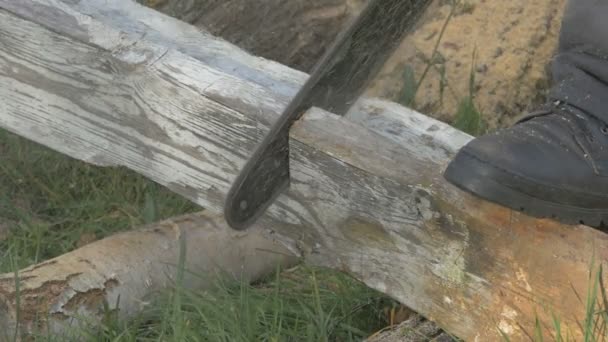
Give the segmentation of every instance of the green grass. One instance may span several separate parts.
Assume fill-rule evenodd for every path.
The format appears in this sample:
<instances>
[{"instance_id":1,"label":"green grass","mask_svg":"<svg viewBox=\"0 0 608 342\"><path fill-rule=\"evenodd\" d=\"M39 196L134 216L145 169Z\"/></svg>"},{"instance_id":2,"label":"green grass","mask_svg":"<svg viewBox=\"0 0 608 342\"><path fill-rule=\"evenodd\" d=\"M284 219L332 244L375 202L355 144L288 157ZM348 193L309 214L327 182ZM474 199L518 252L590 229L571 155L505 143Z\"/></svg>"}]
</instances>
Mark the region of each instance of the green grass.
<instances>
[{"instance_id":1,"label":"green grass","mask_svg":"<svg viewBox=\"0 0 608 342\"><path fill-rule=\"evenodd\" d=\"M439 82L439 106L443 105L443 98L446 89L451 89L447 78L445 64L446 61L439 51L439 47L448 26L454 16L465 13L469 13L474 10L474 5L470 3L457 0L451 0L451 9L442 26L429 57L421 57L424 68L420 76L416 79L415 70L411 65L406 65L402 73L403 80L401 89L398 96L397 101L405 106L415 109L419 109L416 103L416 97L421 86L433 70L437 75ZM485 130L485 125L483 121L482 114L477 107L475 103L475 95L476 91L475 78L475 54L474 52L470 69L468 89L468 94L461 97L459 103L458 107L451 125L465 132L475 136L483 134Z\"/></svg>"},{"instance_id":2,"label":"green grass","mask_svg":"<svg viewBox=\"0 0 608 342\"><path fill-rule=\"evenodd\" d=\"M577 323L577 327L569 327L569 330L565 330L562 326L560 318L551 311L552 325L544 327L537 316L534 323L534 331L526 333L532 342L543 342L548 341L544 336L552 336L549 341L562 342L573 342L578 341L571 337L574 333L573 328L578 328L580 334L584 338L579 341L589 342L596 342L608 340L608 305L607 292L603 282L603 263L596 266L594 258L592 259L589 267L588 288L584 298L579 295L574 288L572 290L577 297L581 306L585 308L585 315ZM504 341L509 342L511 341L507 335L502 331L498 329Z\"/></svg>"},{"instance_id":3,"label":"green grass","mask_svg":"<svg viewBox=\"0 0 608 342\"><path fill-rule=\"evenodd\" d=\"M302 267L289 272L277 273L274 279L255 285L250 285L240 282L219 280L214 287L206 291L187 291L179 288L166 292L148 309L131 321L124 323L110 317L101 329L92 329L86 332L88 341L305 341L359 341L386 324L379 308L389 305L390 301L345 276L331 272ZM56 340L66 339L61 337Z\"/></svg>"},{"instance_id":4,"label":"green grass","mask_svg":"<svg viewBox=\"0 0 608 342\"><path fill-rule=\"evenodd\" d=\"M177 284L174 288L158 294L158 299L138 317L128 322L117 321L109 310L102 330L94 329L77 332L86 335L87 341L175 341L179 340L196 341L351 341L360 340L388 324L381 310L396 304L381 294L342 274L303 267L280 273L253 286L234 279L219 280L214 288L204 291L186 291ZM132 228L168 217L202 209L188 201L130 171L120 168L99 168L74 160L0 129L0 154L3 158L0 167L0 223L9 229L8 237L0 243L0 272L15 272L19 269L75 249L82 238L101 238L115 232ZM66 337L52 338L41 333L36 338L40 341L63 341Z\"/></svg>"},{"instance_id":5,"label":"green grass","mask_svg":"<svg viewBox=\"0 0 608 342\"><path fill-rule=\"evenodd\" d=\"M0 243L0 271L11 271L8 255L12 256L17 266L22 267L62 254L75 248L80 239L94 237L100 238L117 231L126 229L163 218L194 211L199 209L190 202L133 173L121 168L99 168L75 161L4 131L0 131L0 152L2 159L0 166L0 223L10 230L9 238Z\"/></svg>"},{"instance_id":6,"label":"green grass","mask_svg":"<svg viewBox=\"0 0 608 342\"><path fill-rule=\"evenodd\" d=\"M159 293L155 301L136 317L128 321L119 321L109 309L102 326L73 332L84 336L86 341L357 341L388 325L385 310L398 304L390 299L343 274L300 266L294 270L280 272L255 284L249 284L233 279L219 279L213 288L202 291L187 291L176 284L174 288ZM120 168L98 168L76 161L9 133L0 130L0 154L4 157L0 169L0 220L11 229L7 239L0 242L1 272L15 272L19 269L75 249L81 237L93 234L98 238L148 222L201 209L191 203L136 174ZM601 281L602 268L592 263L590 275L589 289L580 302L587 308L578 326L585 336L585 342L603 341L608 323L606 289ZM556 341L572 341L570 331L564 331L559 318L554 315L552 327L544 327L537 321L535 330L529 333L534 341L543 341L542 334L547 328ZM36 341L64 341L66 337L51 337L42 333L36 336Z\"/></svg>"},{"instance_id":7,"label":"green grass","mask_svg":"<svg viewBox=\"0 0 608 342\"><path fill-rule=\"evenodd\" d=\"M469 94L461 99L452 126L472 135L475 136L482 134L484 130L484 124L482 119L482 115L477 108L475 104L475 54L474 52L471 64L469 75Z\"/></svg>"},{"instance_id":8,"label":"green grass","mask_svg":"<svg viewBox=\"0 0 608 342\"><path fill-rule=\"evenodd\" d=\"M425 67L417 81L412 65L406 65L403 72L403 78L404 80L400 95L397 101L406 106L412 108L416 108L415 98L422 84L431 71L438 65L442 65L444 63L444 59L438 51L439 47L447 28L452 18L456 12L458 1L453 0L450 12L446 18L439 34L436 40L430 57L423 60ZM440 87L443 93L445 77L445 73L440 74L441 78Z\"/></svg>"},{"instance_id":9,"label":"green grass","mask_svg":"<svg viewBox=\"0 0 608 342\"><path fill-rule=\"evenodd\" d=\"M232 279L218 280L213 288L203 291L186 291L178 285L159 294L157 299L138 316L128 321L119 321L109 309L102 327L86 329L76 332L86 336L85 341L291 341L358 341L388 324L384 310L397 304L390 299L343 274L298 266L296 270L279 272L271 278L252 285ZM132 172L119 168L99 168L76 161L9 133L0 130L0 154L4 157L0 167L0 223L9 227L8 238L0 242L0 272L10 272L75 249L80 238L93 234L98 238L170 216L200 210L195 205ZM588 342L603 340L608 322L606 291L601 281L602 267L595 273L590 273L590 286L582 304L587 308L585 317L581 317L580 328ZM560 318L554 316L551 334L559 341L572 341L570 332L562 331ZM65 337L54 338L40 333L36 341L64 341ZM545 327L538 325L531 334L536 342Z\"/></svg>"}]
</instances>

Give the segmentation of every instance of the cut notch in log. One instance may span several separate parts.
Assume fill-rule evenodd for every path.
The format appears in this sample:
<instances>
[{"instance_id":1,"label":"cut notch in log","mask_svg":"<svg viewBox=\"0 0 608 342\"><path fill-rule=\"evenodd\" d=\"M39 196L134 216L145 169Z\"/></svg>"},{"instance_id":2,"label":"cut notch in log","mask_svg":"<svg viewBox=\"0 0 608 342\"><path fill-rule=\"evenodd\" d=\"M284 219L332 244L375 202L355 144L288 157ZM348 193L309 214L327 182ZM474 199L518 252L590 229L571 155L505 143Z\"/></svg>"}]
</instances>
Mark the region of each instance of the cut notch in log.
<instances>
[{"instance_id":1,"label":"cut notch in log","mask_svg":"<svg viewBox=\"0 0 608 342\"><path fill-rule=\"evenodd\" d=\"M548 337L551 331L551 309L576 338L581 332L577 324L584 316L584 307L571 289L586 294L589 259L605 260L608 255L607 235L585 226L565 226L549 220L536 220L467 195L445 182L440 173L454 151L472 138L444 124L394 104L366 98L344 119L313 108L293 128L291 134L293 184L258 225L288 248L302 252L308 262L347 271L370 286L393 297L440 324L444 329L466 340L495 340L501 337L500 330L515 341L533 333L536 313ZM58 1L54 0L0 1L0 126L79 159L102 165L124 165L164 185L203 206L220 213L227 188L263 135L306 75L247 54L233 46L165 16L130 2L115 0Z\"/></svg>"}]
</instances>

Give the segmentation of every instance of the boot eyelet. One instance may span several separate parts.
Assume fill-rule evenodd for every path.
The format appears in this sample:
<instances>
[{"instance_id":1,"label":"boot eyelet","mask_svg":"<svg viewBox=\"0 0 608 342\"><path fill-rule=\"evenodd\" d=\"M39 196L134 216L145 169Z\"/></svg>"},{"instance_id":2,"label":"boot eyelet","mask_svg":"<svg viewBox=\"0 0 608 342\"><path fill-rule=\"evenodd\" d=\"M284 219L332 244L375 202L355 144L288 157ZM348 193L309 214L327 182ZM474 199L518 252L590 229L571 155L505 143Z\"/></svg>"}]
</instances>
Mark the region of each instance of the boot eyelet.
<instances>
[{"instance_id":1,"label":"boot eyelet","mask_svg":"<svg viewBox=\"0 0 608 342\"><path fill-rule=\"evenodd\" d=\"M608 135L608 126L604 125L605 126L602 126L600 130L603 134Z\"/></svg>"}]
</instances>

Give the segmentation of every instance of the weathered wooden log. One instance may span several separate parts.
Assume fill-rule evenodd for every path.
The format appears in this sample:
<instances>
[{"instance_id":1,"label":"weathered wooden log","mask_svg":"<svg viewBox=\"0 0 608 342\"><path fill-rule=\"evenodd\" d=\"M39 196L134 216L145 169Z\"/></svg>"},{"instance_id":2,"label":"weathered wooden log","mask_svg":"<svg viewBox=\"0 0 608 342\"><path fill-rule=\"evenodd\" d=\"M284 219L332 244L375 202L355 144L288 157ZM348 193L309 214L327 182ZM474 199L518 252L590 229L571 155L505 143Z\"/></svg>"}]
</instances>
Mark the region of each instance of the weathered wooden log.
<instances>
[{"instance_id":1,"label":"weathered wooden log","mask_svg":"<svg viewBox=\"0 0 608 342\"><path fill-rule=\"evenodd\" d=\"M276 270L295 264L298 260L293 254L279 243L273 242L260 228L242 232L235 232L223 223L223 217L204 212L174 218L137 230L118 234L82 247L74 251L19 271L19 283L17 287L14 274L0 275L0 341L11 341L16 329L23 333L44 333L48 330L66 340L76 340L80 327L97 324L108 314L103 305L115 309L117 303L121 306L117 312L119 320L128 318L140 311L158 295L159 291L174 286L179 286L188 289L200 289L211 286L218 277L230 276L238 280L253 281ZM184 274L182 279L177 278L180 271Z\"/></svg>"},{"instance_id":2,"label":"weathered wooden log","mask_svg":"<svg viewBox=\"0 0 608 342\"><path fill-rule=\"evenodd\" d=\"M581 334L578 323L584 319L585 306L576 296L587 292L590 259L605 260L608 255L608 235L585 226L565 226L549 220L534 219L468 195L445 182L440 173L454 152L472 137L434 120L390 102L364 98L345 119L314 108L291 128L291 187L257 224L268 236L313 264L343 270L428 317L453 334L467 340L494 341L504 334L517 341L533 334L537 315L545 334L551 337L552 313L561 318L562 328L576 338ZM0 126L74 157L100 165L124 165L164 185L212 211L220 213L228 187L278 114L307 76L276 63L250 55L225 42L178 21L131 2L116 0L0 0ZM0 296L0 304L11 300Z\"/></svg>"}]
</instances>

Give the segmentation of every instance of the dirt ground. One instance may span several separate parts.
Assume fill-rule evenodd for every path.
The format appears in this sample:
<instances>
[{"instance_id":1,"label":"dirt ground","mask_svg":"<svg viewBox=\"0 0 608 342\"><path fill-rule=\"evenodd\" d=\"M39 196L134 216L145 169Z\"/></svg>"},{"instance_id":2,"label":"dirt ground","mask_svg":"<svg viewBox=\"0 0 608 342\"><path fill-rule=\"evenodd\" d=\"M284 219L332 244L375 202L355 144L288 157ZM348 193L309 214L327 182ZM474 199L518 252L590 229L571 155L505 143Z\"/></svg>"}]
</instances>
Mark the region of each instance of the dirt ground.
<instances>
[{"instance_id":1,"label":"dirt ground","mask_svg":"<svg viewBox=\"0 0 608 342\"><path fill-rule=\"evenodd\" d=\"M370 87L367 94L398 101L405 79L402 73L408 65L414 70L415 80L419 79L429 60L448 16L454 10L433 59L433 66L419 88L415 101L417 110L446 122L451 122L459 101L470 93L469 80L473 69L475 80L474 90L475 102L490 130L511 124L514 118L543 101L550 81L548 66L556 47L565 0L518 0L502 1L480 0L462 0L454 7L451 0L434 0L415 31L408 35ZM257 55L265 57L307 72L347 21L358 12L365 0L262 0L258 1L236 0L139 0L147 5L205 29Z\"/></svg>"},{"instance_id":2,"label":"dirt ground","mask_svg":"<svg viewBox=\"0 0 608 342\"><path fill-rule=\"evenodd\" d=\"M489 130L510 125L516 117L544 101L550 82L549 64L557 46L560 25L566 0L459 0L457 6L450 0L434 0L414 32L407 36L368 89L367 95L386 98L399 102L406 79L403 72L408 68L413 71L415 81L419 80L430 59L433 64L415 96L415 110L449 123L453 120L460 100L470 94L470 80L473 73L475 81L473 87L474 101ZM357 14L366 0L140 0L140 2L195 25L227 40L256 55L308 72L347 21ZM376 337L373 341L390 341L403 340L403 336L395 337L400 328Z\"/></svg>"}]
</instances>

